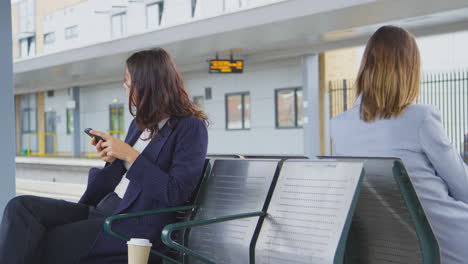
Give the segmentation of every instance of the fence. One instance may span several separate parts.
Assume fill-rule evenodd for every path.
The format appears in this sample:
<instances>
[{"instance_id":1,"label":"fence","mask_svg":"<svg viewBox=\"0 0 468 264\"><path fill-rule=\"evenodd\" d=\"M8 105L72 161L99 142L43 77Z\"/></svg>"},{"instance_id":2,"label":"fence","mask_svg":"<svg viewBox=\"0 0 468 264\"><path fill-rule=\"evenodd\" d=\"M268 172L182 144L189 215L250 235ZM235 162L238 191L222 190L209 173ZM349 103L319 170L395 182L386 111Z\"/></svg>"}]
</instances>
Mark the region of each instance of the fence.
<instances>
[{"instance_id":1,"label":"fence","mask_svg":"<svg viewBox=\"0 0 468 264\"><path fill-rule=\"evenodd\" d=\"M468 72L451 72L449 73L442 73L428 74L424 75L421 87L419 102L425 104L430 104L440 109L442 122L446 130L448 136L461 154L464 150L464 145L465 135L468 131Z\"/></svg>"},{"instance_id":2,"label":"fence","mask_svg":"<svg viewBox=\"0 0 468 264\"><path fill-rule=\"evenodd\" d=\"M423 75L421 83L421 88L418 103L434 105L440 111L442 122L446 130L447 135L460 154L465 157L465 161L468 161L468 92L468 72L461 72L432 73ZM330 118L331 118L353 107L355 100L354 80L329 81Z\"/></svg>"},{"instance_id":3,"label":"fence","mask_svg":"<svg viewBox=\"0 0 468 264\"><path fill-rule=\"evenodd\" d=\"M341 80L337 81L329 81L329 91L330 119L339 114L353 107L356 99L354 85L354 81L348 80Z\"/></svg>"}]
</instances>

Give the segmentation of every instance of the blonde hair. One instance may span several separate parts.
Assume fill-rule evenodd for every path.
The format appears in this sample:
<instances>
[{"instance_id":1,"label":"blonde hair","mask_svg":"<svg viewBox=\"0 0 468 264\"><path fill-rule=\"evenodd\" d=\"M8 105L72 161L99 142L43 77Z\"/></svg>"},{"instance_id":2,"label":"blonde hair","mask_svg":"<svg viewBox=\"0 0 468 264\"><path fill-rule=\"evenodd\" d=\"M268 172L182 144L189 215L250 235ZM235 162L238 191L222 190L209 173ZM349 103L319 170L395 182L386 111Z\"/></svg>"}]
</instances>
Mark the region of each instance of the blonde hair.
<instances>
[{"instance_id":1,"label":"blonde hair","mask_svg":"<svg viewBox=\"0 0 468 264\"><path fill-rule=\"evenodd\" d=\"M415 101L419 93L420 85L420 57L418 48L415 39L412 34L401 28L393 26L383 26L376 31L368 41L363 57L356 82L357 94L362 96L362 100L360 112L361 119L366 122L371 122L377 119L388 119L399 116L403 113L406 108Z\"/></svg>"}]
</instances>

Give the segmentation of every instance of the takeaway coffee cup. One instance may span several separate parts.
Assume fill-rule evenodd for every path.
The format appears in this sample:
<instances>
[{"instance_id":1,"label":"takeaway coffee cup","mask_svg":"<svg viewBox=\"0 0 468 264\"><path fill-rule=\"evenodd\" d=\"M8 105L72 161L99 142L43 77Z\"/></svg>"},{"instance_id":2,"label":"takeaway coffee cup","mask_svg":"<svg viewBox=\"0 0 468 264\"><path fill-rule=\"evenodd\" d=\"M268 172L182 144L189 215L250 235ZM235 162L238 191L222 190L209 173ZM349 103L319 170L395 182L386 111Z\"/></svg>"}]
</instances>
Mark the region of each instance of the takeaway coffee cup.
<instances>
[{"instance_id":1,"label":"takeaway coffee cup","mask_svg":"<svg viewBox=\"0 0 468 264\"><path fill-rule=\"evenodd\" d=\"M128 264L147 264L148 262L150 251L152 244L147 239L131 238L131 240L127 242L128 248Z\"/></svg>"}]
</instances>

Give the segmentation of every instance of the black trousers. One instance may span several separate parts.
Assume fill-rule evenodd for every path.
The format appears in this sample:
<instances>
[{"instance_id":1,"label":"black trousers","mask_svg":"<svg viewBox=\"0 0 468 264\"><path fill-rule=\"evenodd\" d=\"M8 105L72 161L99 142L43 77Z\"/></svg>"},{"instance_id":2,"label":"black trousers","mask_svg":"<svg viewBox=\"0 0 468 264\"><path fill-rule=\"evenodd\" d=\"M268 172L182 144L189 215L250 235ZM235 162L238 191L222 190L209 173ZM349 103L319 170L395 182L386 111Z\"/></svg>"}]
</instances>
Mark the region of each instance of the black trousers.
<instances>
[{"instance_id":1,"label":"black trousers","mask_svg":"<svg viewBox=\"0 0 468 264\"><path fill-rule=\"evenodd\" d=\"M0 229L0 264L30 264L34 263L53 264L76 264L80 256L88 250L101 230L106 217L111 215L119 205L121 199L113 192L105 197L95 208L82 204L69 202L61 200L32 196L18 196L9 201L5 209Z\"/></svg>"}]
</instances>

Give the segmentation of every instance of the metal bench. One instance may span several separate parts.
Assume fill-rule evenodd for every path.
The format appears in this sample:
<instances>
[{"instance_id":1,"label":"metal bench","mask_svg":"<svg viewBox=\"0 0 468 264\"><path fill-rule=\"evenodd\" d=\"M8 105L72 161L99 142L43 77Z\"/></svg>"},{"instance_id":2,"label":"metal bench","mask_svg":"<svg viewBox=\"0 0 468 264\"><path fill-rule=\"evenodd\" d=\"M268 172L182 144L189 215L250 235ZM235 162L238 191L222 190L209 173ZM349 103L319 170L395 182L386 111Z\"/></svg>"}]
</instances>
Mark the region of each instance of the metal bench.
<instances>
[{"instance_id":1,"label":"metal bench","mask_svg":"<svg viewBox=\"0 0 468 264\"><path fill-rule=\"evenodd\" d=\"M351 160L364 162L364 175L360 193L350 232L346 257L346 263L374 264L395 263L440 263L440 256L438 244L406 170L400 159L394 158L361 158L339 157L319 157L341 161L347 161Z\"/></svg>"},{"instance_id":2,"label":"metal bench","mask_svg":"<svg viewBox=\"0 0 468 264\"><path fill-rule=\"evenodd\" d=\"M320 263L343 263L347 235L355 202L356 192L362 172L362 162L338 162L298 160L281 162L261 160L242 160L246 163L230 161L230 164L215 163L210 177L206 183L200 209L194 220L184 223L177 223L167 226L163 232L163 240L167 245L187 254L186 263ZM190 228L186 247L170 240L170 233L181 228Z\"/></svg>"},{"instance_id":3,"label":"metal bench","mask_svg":"<svg viewBox=\"0 0 468 264\"><path fill-rule=\"evenodd\" d=\"M234 159L232 160L216 160L210 174L202 188L197 203L197 209L191 221L172 224L165 227L162 236L163 242L170 247L186 254L185 263L249 263L253 238L259 222L265 214L265 204L271 191L272 183L279 170L280 160L256 160ZM190 229L183 245L171 239L172 231Z\"/></svg>"},{"instance_id":4,"label":"metal bench","mask_svg":"<svg viewBox=\"0 0 468 264\"><path fill-rule=\"evenodd\" d=\"M267 210L268 214L261 227L255 250L255 263L266 264L277 264L288 263L301 264L318 263L322 264L333 263L343 263L347 236L357 198L358 190L362 174L363 162L336 162L301 160L290 160L284 162L277 183Z\"/></svg>"},{"instance_id":5,"label":"metal bench","mask_svg":"<svg viewBox=\"0 0 468 264\"><path fill-rule=\"evenodd\" d=\"M387 158L320 157L327 160L259 160L235 159L214 161L211 173L205 177L195 204L184 207L166 209L143 213L158 213L182 209L190 211L184 217L185 221L168 225L163 231L162 238L165 244L184 254L183 260L171 260L165 256L166 263L342 263L440 263L439 251L437 243L404 167L400 160ZM184 235L174 240L170 235L182 230Z\"/></svg>"}]
</instances>

